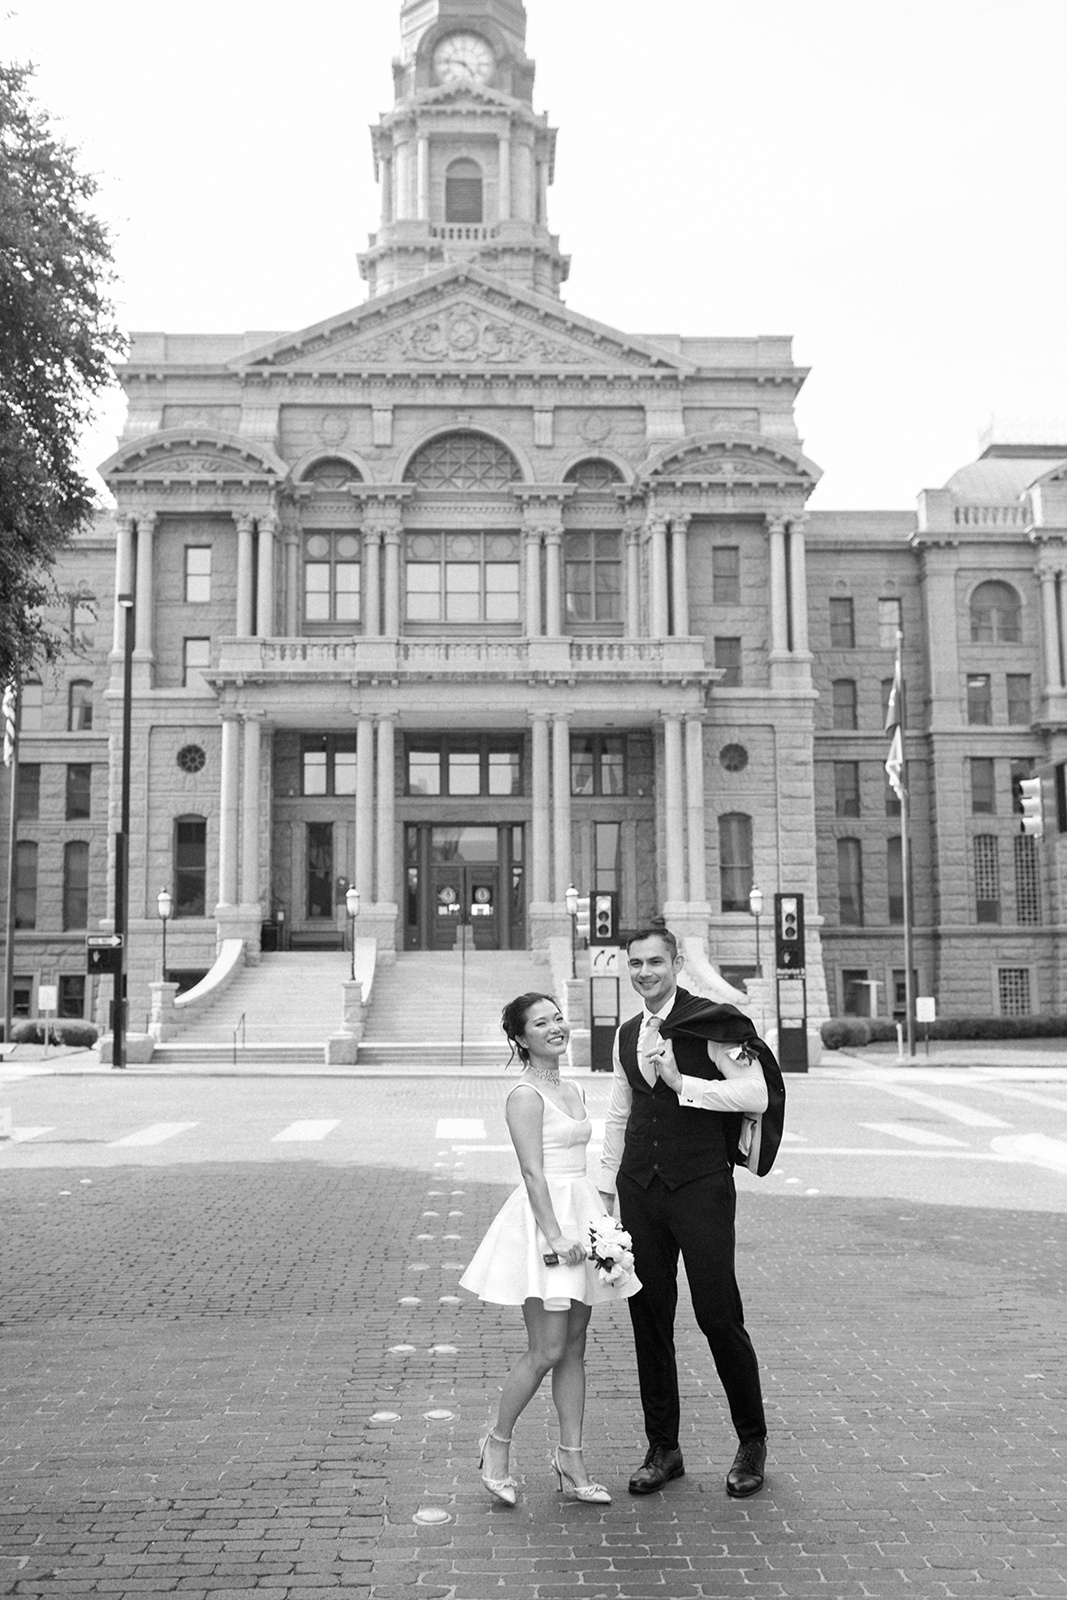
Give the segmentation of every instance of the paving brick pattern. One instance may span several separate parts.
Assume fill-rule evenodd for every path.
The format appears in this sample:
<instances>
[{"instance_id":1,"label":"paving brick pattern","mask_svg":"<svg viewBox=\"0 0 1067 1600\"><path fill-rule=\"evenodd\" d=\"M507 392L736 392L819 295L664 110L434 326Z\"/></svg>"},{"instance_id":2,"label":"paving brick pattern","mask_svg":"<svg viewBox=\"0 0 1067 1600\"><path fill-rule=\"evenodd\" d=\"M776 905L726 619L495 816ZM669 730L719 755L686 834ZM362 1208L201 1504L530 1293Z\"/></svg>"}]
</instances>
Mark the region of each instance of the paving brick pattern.
<instances>
[{"instance_id":1,"label":"paving brick pattern","mask_svg":"<svg viewBox=\"0 0 1067 1600\"><path fill-rule=\"evenodd\" d=\"M326 1592L375 1600L879 1600L883 1597L1067 1600L1067 1358L1064 1347L1067 1241L1062 1216L745 1192L741 1265L750 1325L765 1369L773 1441L767 1490L749 1503L726 1499L721 1477L733 1451L711 1365L687 1312L680 1321L687 1476L660 1495L634 1500L624 1482L643 1450L626 1311L598 1312L592 1327L587 1455L592 1470L619 1492L607 1509L562 1503L546 1464L553 1432L549 1399L539 1396L520 1424L514 1455L523 1490L516 1510L493 1509L478 1483L473 1460L503 1371L522 1346L516 1314L450 1301L463 1262L505 1191L467 1180L449 1152L435 1170L294 1163L27 1171L0 1178L3 1205L0 1442L0 1594L20 1597L315 1600ZM412 1520L427 1506L449 1514L439 1527Z\"/></svg>"}]
</instances>

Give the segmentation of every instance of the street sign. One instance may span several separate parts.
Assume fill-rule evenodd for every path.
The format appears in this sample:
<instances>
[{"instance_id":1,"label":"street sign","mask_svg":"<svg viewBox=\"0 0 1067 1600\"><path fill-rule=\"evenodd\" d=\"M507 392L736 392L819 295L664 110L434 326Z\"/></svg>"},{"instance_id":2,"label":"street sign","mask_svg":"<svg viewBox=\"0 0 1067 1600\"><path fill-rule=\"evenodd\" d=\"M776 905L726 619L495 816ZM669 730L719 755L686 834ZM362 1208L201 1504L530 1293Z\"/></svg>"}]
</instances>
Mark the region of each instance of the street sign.
<instances>
[{"instance_id":1,"label":"street sign","mask_svg":"<svg viewBox=\"0 0 1067 1600\"><path fill-rule=\"evenodd\" d=\"M915 1018L917 1022L929 1023L936 1020L936 997L930 996L917 996L915 1000Z\"/></svg>"},{"instance_id":2,"label":"street sign","mask_svg":"<svg viewBox=\"0 0 1067 1600\"><path fill-rule=\"evenodd\" d=\"M50 1013L56 1011L58 1007L58 985L38 984L37 1004L38 1012Z\"/></svg>"},{"instance_id":3,"label":"street sign","mask_svg":"<svg viewBox=\"0 0 1067 1600\"><path fill-rule=\"evenodd\" d=\"M86 935L87 973L100 975L117 974L122 971L123 945L123 935L113 934Z\"/></svg>"},{"instance_id":4,"label":"street sign","mask_svg":"<svg viewBox=\"0 0 1067 1600\"><path fill-rule=\"evenodd\" d=\"M113 933L112 934L86 935L86 945L88 949L118 949L122 947L124 941L122 935Z\"/></svg>"}]
</instances>

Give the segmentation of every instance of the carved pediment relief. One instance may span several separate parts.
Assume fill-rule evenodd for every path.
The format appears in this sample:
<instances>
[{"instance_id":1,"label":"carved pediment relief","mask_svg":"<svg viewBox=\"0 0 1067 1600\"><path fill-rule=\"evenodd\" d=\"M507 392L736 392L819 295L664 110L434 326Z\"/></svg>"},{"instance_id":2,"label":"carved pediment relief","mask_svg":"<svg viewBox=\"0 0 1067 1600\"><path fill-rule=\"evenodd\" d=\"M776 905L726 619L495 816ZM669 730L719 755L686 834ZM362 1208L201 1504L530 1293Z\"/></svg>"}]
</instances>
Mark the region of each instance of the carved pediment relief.
<instances>
[{"instance_id":1,"label":"carved pediment relief","mask_svg":"<svg viewBox=\"0 0 1067 1600\"><path fill-rule=\"evenodd\" d=\"M174 481L193 482L203 480L245 483L252 481L278 481L286 476L286 466L269 447L251 444L238 438L209 431L194 436L189 430L173 430L144 436L120 448L99 470L106 481L131 480L162 482Z\"/></svg>"},{"instance_id":2,"label":"carved pediment relief","mask_svg":"<svg viewBox=\"0 0 1067 1600\"><path fill-rule=\"evenodd\" d=\"M513 318L502 317L472 302L462 302L430 315L415 319L367 341L352 345L351 351L372 362L411 364L569 365L589 361L589 349L547 333L535 325L524 326Z\"/></svg>"},{"instance_id":3,"label":"carved pediment relief","mask_svg":"<svg viewBox=\"0 0 1067 1600\"><path fill-rule=\"evenodd\" d=\"M732 482L755 482L773 484L805 482L810 486L819 478L821 472L797 447L738 434L727 437L717 434L693 439L661 450L644 468L641 477L676 480L712 480L728 484Z\"/></svg>"}]
</instances>

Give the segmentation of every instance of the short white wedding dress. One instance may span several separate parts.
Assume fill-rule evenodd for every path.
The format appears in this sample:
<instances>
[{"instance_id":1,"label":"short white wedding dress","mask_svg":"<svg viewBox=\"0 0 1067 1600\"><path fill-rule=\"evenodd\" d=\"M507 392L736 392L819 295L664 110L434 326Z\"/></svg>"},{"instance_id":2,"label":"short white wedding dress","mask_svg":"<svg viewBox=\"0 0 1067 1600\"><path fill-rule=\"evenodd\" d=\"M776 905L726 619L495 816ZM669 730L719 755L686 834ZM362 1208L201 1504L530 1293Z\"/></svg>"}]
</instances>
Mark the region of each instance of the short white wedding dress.
<instances>
[{"instance_id":1,"label":"short white wedding dress","mask_svg":"<svg viewBox=\"0 0 1067 1600\"><path fill-rule=\"evenodd\" d=\"M459 1283L484 1301L504 1305L521 1305L528 1297L543 1300L546 1310L568 1310L572 1301L594 1304L622 1300L638 1292L641 1285L635 1274L616 1287L602 1283L590 1259L576 1266L546 1266L543 1257L551 1248L537 1225L524 1184L520 1182L495 1217ZM556 1218L564 1238L579 1240L588 1247L590 1223L605 1214L604 1204L586 1169L586 1153L593 1127L586 1111L579 1120L560 1110L533 1080L525 1080L542 1098L544 1108L543 1131L543 1168Z\"/></svg>"}]
</instances>

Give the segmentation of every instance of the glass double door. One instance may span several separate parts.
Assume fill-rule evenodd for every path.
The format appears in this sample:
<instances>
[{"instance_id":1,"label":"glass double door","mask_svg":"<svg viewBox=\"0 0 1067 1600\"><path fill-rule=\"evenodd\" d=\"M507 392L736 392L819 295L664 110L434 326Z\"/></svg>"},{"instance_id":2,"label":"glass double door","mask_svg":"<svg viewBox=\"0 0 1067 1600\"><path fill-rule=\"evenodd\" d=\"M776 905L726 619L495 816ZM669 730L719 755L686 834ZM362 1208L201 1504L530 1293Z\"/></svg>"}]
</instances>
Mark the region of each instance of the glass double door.
<instances>
[{"instance_id":1,"label":"glass double door","mask_svg":"<svg viewBox=\"0 0 1067 1600\"><path fill-rule=\"evenodd\" d=\"M405 946L412 949L452 950L467 937L477 949L521 948L525 944L521 825L420 825L407 826Z\"/></svg>"}]
</instances>

